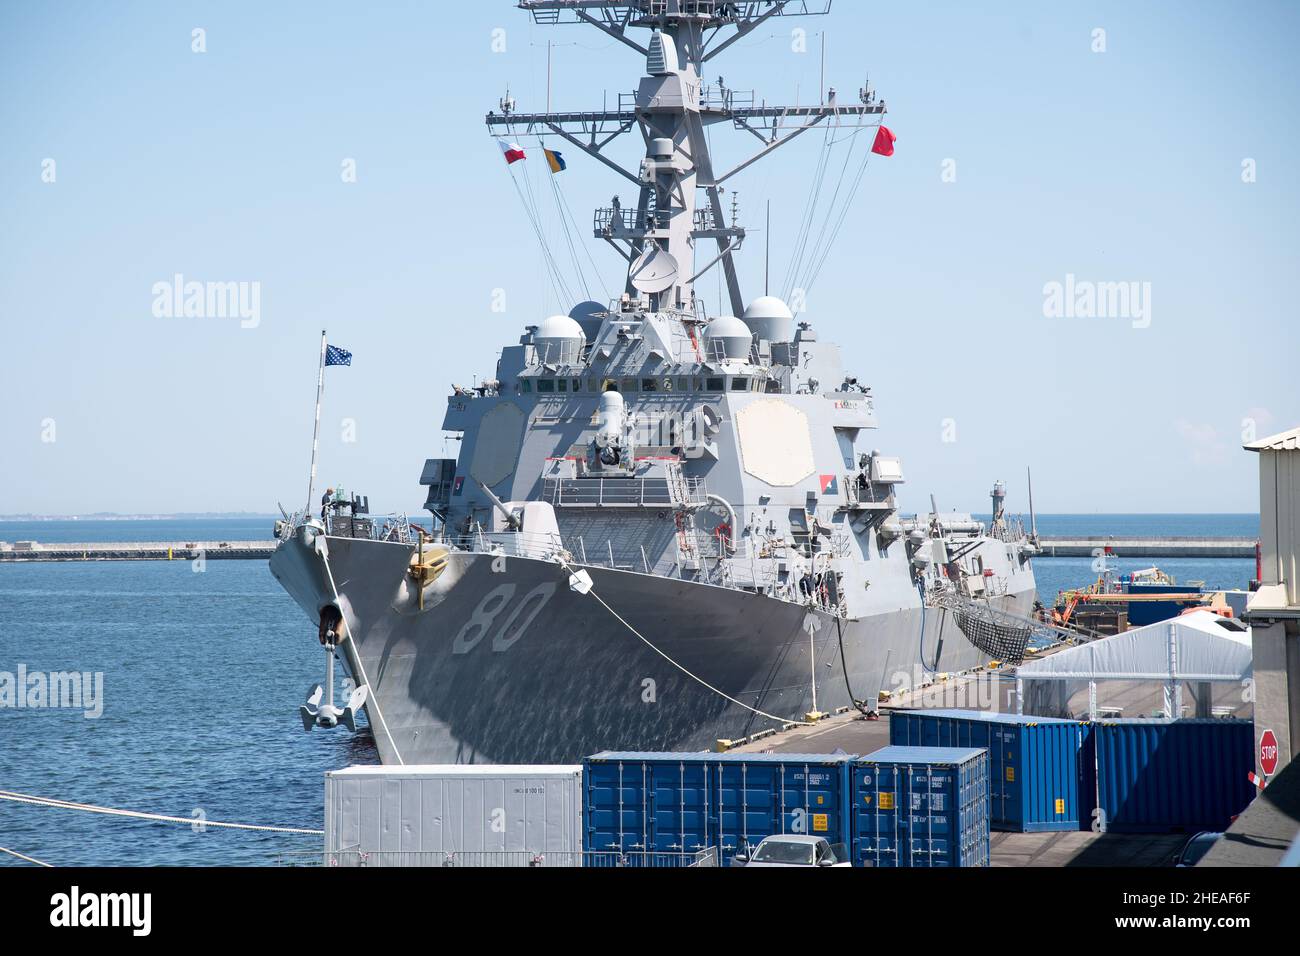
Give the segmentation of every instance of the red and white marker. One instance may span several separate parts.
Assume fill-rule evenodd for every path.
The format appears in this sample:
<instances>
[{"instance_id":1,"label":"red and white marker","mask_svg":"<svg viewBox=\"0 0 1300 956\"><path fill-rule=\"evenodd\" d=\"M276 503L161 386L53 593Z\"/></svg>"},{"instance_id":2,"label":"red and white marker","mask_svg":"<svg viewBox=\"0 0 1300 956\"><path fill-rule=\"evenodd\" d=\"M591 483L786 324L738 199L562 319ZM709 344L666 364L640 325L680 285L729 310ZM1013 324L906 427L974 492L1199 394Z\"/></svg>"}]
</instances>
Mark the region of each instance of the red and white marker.
<instances>
[{"instance_id":1,"label":"red and white marker","mask_svg":"<svg viewBox=\"0 0 1300 956\"><path fill-rule=\"evenodd\" d=\"M1265 729L1261 736L1259 746L1259 758L1260 768L1265 777L1271 777L1277 770L1279 748L1276 736L1272 729Z\"/></svg>"}]
</instances>

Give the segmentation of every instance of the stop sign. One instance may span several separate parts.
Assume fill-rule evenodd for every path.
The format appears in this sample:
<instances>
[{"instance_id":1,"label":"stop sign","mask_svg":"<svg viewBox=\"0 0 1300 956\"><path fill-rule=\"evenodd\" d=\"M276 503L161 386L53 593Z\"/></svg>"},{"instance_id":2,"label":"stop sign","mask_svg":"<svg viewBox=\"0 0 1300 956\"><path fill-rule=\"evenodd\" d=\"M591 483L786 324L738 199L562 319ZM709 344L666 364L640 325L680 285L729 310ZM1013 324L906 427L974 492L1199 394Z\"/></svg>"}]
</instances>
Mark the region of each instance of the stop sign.
<instances>
[{"instance_id":1,"label":"stop sign","mask_svg":"<svg viewBox=\"0 0 1300 956\"><path fill-rule=\"evenodd\" d=\"M1277 769L1278 757L1278 743L1273 729L1266 729L1260 738L1259 753L1260 766L1263 773L1267 776L1273 775Z\"/></svg>"}]
</instances>

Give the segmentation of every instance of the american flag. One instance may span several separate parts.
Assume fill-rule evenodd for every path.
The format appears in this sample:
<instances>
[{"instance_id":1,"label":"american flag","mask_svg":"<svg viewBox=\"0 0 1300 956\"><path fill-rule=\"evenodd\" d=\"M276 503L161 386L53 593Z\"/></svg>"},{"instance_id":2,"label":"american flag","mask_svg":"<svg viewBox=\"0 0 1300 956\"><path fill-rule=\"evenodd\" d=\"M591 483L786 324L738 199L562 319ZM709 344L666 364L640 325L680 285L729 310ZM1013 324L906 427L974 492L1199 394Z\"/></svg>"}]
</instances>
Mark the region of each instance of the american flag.
<instances>
[{"instance_id":1,"label":"american flag","mask_svg":"<svg viewBox=\"0 0 1300 956\"><path fill-rule=\"evenodd\" d=\"M325 365L329 366L333 365L350 366L352 358L352 353L341 348L331 345L327 345L325 359Z\"/></svg>"}]
</instances>

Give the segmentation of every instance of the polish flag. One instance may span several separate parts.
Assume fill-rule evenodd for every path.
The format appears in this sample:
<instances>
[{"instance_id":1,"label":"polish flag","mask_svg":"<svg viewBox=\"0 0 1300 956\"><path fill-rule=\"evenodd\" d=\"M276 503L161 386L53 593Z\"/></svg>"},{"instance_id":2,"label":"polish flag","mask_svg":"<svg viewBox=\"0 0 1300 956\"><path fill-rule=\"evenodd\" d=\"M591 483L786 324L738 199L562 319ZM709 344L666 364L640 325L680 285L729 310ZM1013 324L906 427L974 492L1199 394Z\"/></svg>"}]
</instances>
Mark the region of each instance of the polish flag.
<instances>
[{"instance_id":1,"label":"polish flag","mask_svg":"<svg viewBox=\"0 0 1300 956\"><path fill-rule=\"evenodd\" d=\"M896 138L895 134L882 124L879 128L872 147L871 152L888 157L893 155Z\"/></svg>"},{"instance_id":2,"label":"polish flag","mask_svg":"<svg viewBox=\"0 0 1300 956\"><path fill-rule=\"evenodd\" d=\"M521 160L525 159L525 153L523 148L516 143L503 140L498 140L498 144L502 151L508 165Z\"/></svg>"}]
</instances>

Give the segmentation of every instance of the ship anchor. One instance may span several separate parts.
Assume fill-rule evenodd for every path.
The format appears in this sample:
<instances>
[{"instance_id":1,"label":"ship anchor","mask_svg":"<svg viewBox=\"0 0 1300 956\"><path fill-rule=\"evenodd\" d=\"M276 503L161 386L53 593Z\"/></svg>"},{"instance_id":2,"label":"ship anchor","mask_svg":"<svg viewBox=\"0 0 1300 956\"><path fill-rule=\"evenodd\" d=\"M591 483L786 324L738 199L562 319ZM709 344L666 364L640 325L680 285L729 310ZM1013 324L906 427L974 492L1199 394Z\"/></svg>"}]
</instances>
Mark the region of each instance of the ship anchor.
<instances>
[{"instance_id":1,"label":"ship anchor","mask_svg":"<svg viewBox=\"0 0 1300 956\"><path fill-rule=\"evenodd\" d=\"M327 664L325 685L316 684L310 689L305 703L300 705L299 712L306 732L317 726L328 728L336 727L341 721L352 733L356 731L356 714L365 704L367 697L367 688L364 684L353 690L343 708L337 707L334 702L334 665L335 645L329 642L325 646Z\"/></svg>"}]
</instances>

